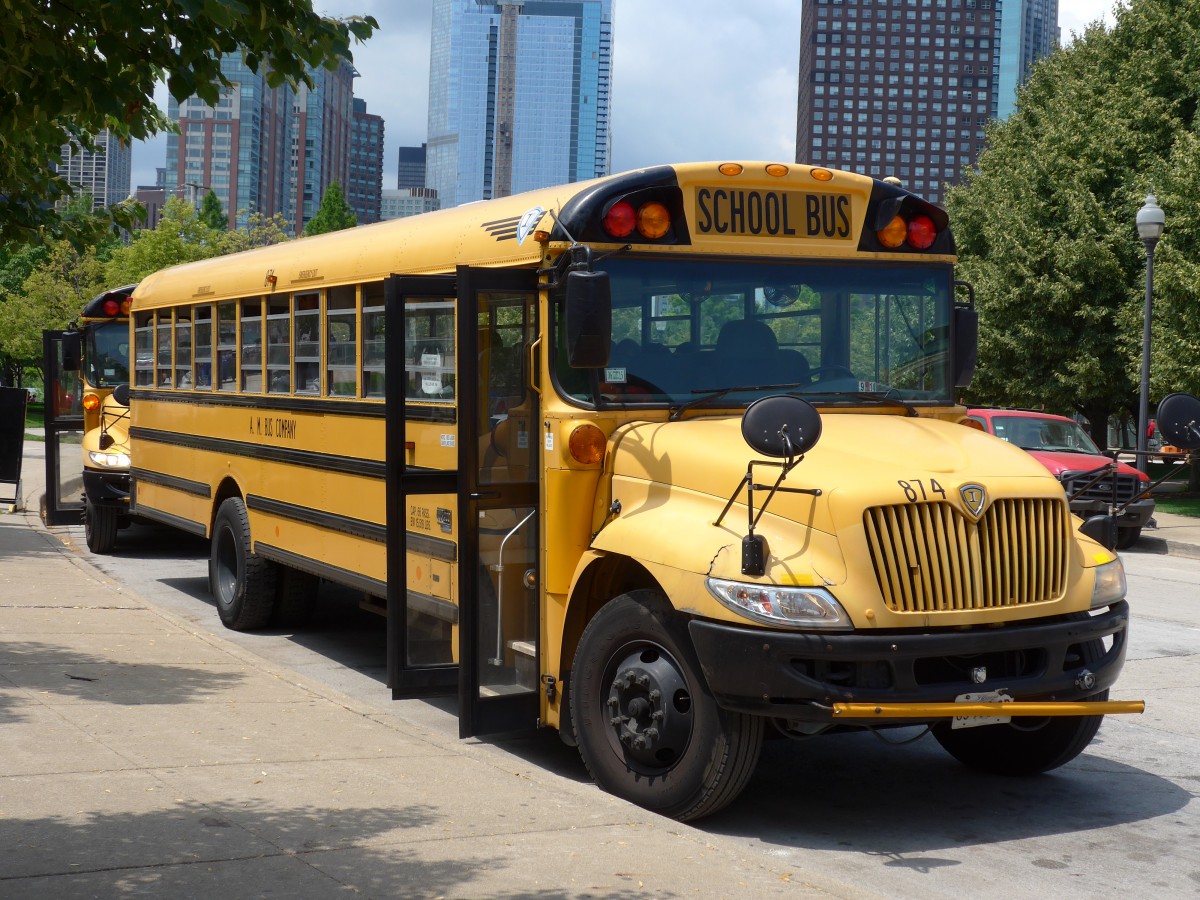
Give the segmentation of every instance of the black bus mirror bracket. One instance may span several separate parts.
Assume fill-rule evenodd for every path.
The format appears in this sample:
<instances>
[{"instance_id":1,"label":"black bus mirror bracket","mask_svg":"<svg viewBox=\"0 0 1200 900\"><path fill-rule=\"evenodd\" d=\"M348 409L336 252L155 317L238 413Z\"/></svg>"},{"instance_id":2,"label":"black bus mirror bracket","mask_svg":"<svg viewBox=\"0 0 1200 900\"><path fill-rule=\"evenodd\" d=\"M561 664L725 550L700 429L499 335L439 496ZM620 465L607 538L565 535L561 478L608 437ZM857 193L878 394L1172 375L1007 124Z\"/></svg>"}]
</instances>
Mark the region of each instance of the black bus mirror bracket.
<instances>
[{"instance_id":1,"label":"black bus mirror bracket","mask_svg":"<svg viewBox=\"0 0 1200 900\"><path fill-rule=\"evenodd\" d=\"M81 364L81 333L77 331L71 331L62 335L61 342L61 366L63 371L79 371Z\"/></svg>"},{"instance_id":2,"label":"black bus mirror bracket","mask_svg":"<svg viewBox=\"0 0 1200 900\"><path fill-rule=\"evenodd\" d=\"M565 304L566 346L568 364L573 368L600 368L607 365L611 346L611 283L607 273L584 270L570 270L566 276Z\"/></svg>"},{"instance_id":3,"label":"black bus mirror bracket","mask_svg":"<svg viewBox=\"0 0 1200 900\"><path fill-rule=\"evenodd\" d=\"M973 287L964 282L956 282L956 287L964 287L969 293L969 302L964 305L955 305L953 309L954 354L953 359L953 387L968 388L973 379L978 359L979 325L979 317L974 301Z\"/></svg>"}]
</instances>

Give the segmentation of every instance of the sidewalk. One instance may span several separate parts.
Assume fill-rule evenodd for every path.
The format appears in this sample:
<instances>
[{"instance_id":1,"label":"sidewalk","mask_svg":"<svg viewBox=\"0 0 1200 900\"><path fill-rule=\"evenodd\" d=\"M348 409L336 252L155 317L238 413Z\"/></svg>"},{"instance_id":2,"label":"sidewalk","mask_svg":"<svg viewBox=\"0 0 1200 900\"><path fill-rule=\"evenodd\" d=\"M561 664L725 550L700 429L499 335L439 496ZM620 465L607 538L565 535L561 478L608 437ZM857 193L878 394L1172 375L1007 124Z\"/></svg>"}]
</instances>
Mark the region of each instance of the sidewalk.
<instances>
[{"instance_id":1,"label":"sidewalk","mask_svg":"<svg viewBox=\"0 0 1200 900\"><path fill-rule=\"evenodd\" d=\"M552 773L518 742L461 741L405 720L390 709L386 690L377 705L363 703L264 660L226 640L199 632L106 577L44 530L36 512L41 460L25 459L27 512L0 516L0 847L0 897L189 896L323 898L350 891L367 897L698 896L861 896L766 858L740 861L724 838L665 820L604 794L588 782L581 764L575 779Z\"/></svg>"}]
</instances>

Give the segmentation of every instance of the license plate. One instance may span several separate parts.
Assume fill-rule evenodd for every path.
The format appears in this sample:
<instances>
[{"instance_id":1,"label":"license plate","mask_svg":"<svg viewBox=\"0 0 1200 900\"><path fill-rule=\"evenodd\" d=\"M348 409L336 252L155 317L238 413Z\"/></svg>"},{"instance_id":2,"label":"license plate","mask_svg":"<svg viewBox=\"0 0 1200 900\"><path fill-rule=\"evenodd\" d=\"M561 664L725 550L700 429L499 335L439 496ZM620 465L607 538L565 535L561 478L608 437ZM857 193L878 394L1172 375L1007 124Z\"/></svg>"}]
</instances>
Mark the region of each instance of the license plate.
<instances>
[{"instance_id":1,"label":"license plate","mask_svg":"<svg viewBox=\"0 0 1200 900\"><path fill-rule=\"evenodd\" d=\"M988 716L978 717L973 716L969 717L954 717L952 721L952 729L957 729L1007 723L1011 722L1011 716ZM956 696L956 702L966 703L979 702L1011 702L1011 697L999 691L989 691L991 692L969 693Z\"/></svg>"}]
</instances>

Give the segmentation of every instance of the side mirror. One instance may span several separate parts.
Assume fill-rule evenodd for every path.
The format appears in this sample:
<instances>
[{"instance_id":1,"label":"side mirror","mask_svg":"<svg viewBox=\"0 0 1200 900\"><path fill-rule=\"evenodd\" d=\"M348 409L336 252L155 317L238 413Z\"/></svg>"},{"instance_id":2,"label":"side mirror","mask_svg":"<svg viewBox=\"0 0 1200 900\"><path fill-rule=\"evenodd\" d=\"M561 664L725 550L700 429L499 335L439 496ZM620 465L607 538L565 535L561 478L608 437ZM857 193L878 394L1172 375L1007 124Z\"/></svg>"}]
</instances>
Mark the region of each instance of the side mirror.
<instances>
[{"instance_id":1,"label":"side mirror","mask_svg":"<svg viewBox=\"0 0 1200 900\"><path fill-rule=\"evenodd\" d=\"M129 407L130 387L128 383L121 383L114 388L111 395L115 402L125 407Z\"/></svg>"},{"instance_id":2,"label":"side mirror","mask_svg":"<svg viewBox=\"0 0 1200 900\"><path fill-rule=\"evenodd\" d=\"M62 335L61 344L62 361L61 366L63 371L78 371L81 366L81 332L72 331Z\"/></svg>"},{"instance_id":3,"label":"side mirror","mask_svg":"<svg viewBox=\"0 0 1200 900\"><path fill-rule=\"evenodd\" d=\"M1081 532L1111 550L1115 550L1117 543L1117 521L1114 515L1095 515L1086 519L1080 527Z\"/></svg>"},{"instance_id":4,"label":"side mirror","mask_svg":"<svg viewBox=\"0 0 1200 900\"><path fill-rule=\"evenodd\" d=\"M1159 404L1156 419L1159 431L1173 445L1189 451L1200 450L1200 399L1186 393L1174 393L1164 398Z\"/></svg>"},{"instance_id":5,"label":"side mirror","mask_svg":"<svg viewBox=\"0 0 1200 900\"><path fill-rule=\"evenodd\" d=\"M822 433L822 421L819 413L808 401L790 395L775 395L762 398L752 403L743 415L741 426L743 438L751 448L762 455L775 458L790 459L802 455L816 445Z\"/></svg>"},{"instance_id":6,"label":"side mirror","mask_svg":"<svg viewBox=\"0 0 1200 900\"><path fill-rule=\"evenodd\" d=\"M972 306L960 306L954 308L954 386L964 388L970 385L976 368L978 355L979 321L977 310Z\"/></svg>"},{"instance_id":7,"label":"side mirror","mask_svg":"<svg viewBox=\"0 0 1200 900\"><path fill-rule=\"evenodd\" d=\"M599 368L607 365L611 347L611 285L608 274L603 272L571 271L566 274L566 295L564 316L566 328L566 348L568 364L573 368Z\"/></svg>"}]
</instances>

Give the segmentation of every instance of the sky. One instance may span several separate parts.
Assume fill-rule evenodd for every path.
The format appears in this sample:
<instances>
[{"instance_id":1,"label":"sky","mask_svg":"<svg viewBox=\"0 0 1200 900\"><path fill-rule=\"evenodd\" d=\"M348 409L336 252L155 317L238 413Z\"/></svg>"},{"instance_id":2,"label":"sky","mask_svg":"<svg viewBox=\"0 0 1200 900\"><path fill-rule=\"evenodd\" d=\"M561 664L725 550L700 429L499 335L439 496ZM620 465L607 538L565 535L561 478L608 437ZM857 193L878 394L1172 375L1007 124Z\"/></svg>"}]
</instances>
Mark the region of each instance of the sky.
<instances>
[{"instance_id":1,"label":"sky","mask_svg":"<svg viewBox=\"0 0 1200 900\"><path fill-rule=\"evenodd\" d=\"M613 173L663 163L731 159L794 162L801 0L614 0L614 57L611 116ZM365 43L354 46L355 96L366 100L368 112L382 116L385 124L384 188L396 187L397 147L418 145L426 140L431 0L314 0L314 9L328 16L373 15L381 28ZM1093 20L1112 21L1113 0L1059 0L1059 20L1063 45ZM154 184L156 167L165 166L166 138L162 136L133 147L133 185ZM166 94L162 90L155 100L166 110Z\"/></svg>"}]
</instances>

